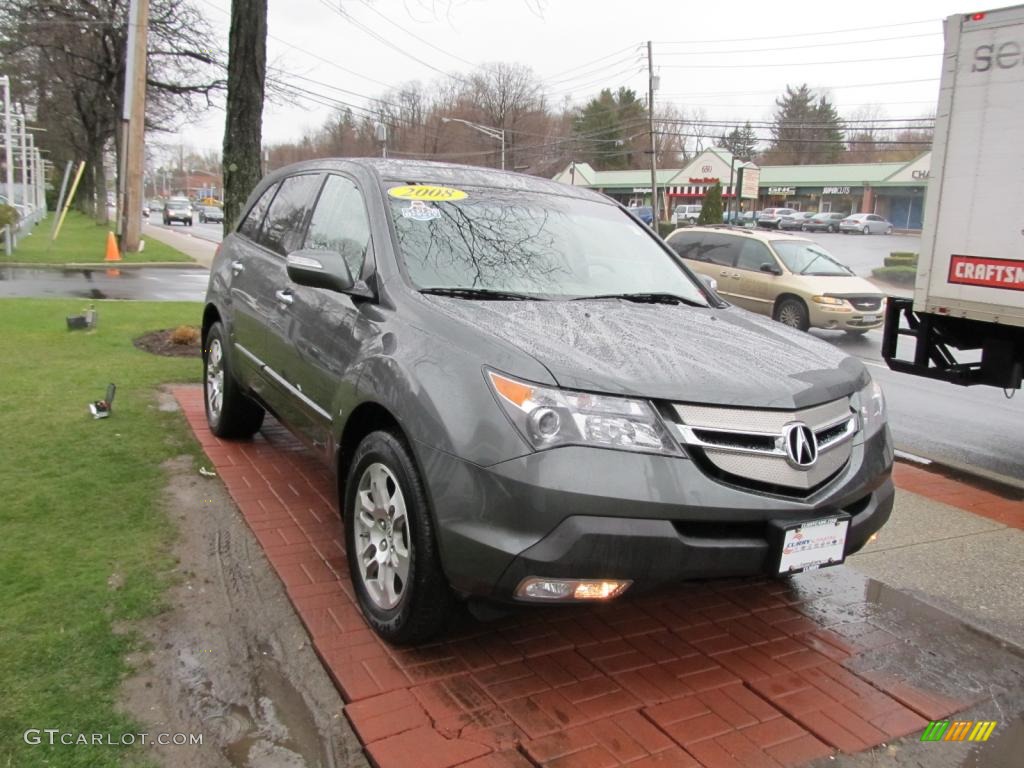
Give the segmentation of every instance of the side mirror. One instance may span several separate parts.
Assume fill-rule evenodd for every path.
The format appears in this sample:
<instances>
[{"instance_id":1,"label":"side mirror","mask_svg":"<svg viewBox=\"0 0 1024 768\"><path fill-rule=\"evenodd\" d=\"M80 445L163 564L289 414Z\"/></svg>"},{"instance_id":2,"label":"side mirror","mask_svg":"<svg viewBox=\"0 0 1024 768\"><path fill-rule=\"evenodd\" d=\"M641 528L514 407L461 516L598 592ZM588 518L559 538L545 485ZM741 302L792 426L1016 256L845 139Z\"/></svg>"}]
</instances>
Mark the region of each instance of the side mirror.
<instances>
[{"instance_id":1,"label":"side mirror","mask_svg":"<svg viewBox=\"0 0 1024 768\"><path fill-rule=\"evenodd\" d=\"M713 292L717 292L717 286L718 284L716 279L704 274L698 274L698 277L703 284L710 290Z\"/></svg>"},{"instance_id":2,"label":"side mirror","mask_svg":"<svg viewBox=\"0 0 1024 768\"><path fill-rule=\"evenodd\" d=\"M778 276L782 274L782 270L775 264L766 262L761 264L760 271Z\"/></svg>"},{"instance_id":3,"label":"side mirror","mask_svg":"<svg viewBox=\"0 0 1024 768\"><path fill-rule=\"evenodd\" d=\"M289 279L297 285L326 289L336 292L369 298L373 295L366 284L354 279L344 258L336 251L304 249L289 254L286 259L286 269Z\"/></svg>"}]
</instances>

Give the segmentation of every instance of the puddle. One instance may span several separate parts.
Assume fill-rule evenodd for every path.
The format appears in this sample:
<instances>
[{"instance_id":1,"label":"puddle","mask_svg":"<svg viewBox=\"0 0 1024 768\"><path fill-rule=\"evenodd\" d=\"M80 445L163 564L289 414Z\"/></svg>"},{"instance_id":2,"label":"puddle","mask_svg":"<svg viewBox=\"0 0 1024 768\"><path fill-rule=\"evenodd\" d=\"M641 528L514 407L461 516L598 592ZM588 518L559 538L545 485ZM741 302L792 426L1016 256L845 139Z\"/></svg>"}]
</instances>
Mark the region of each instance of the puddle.
<instances>
[{"instance_id":1,"label":"puddle","mask_svg":"<svg viewBox=\"0 0 1024 768\"><path fill-rule=\"evenodd\" d=\"M960 768L1016 768L1024 763L1024 718L1018 718L1010 723L998 723L990 741L973 747L963 760L958 764Z\"/></svg>"}]
</instances>

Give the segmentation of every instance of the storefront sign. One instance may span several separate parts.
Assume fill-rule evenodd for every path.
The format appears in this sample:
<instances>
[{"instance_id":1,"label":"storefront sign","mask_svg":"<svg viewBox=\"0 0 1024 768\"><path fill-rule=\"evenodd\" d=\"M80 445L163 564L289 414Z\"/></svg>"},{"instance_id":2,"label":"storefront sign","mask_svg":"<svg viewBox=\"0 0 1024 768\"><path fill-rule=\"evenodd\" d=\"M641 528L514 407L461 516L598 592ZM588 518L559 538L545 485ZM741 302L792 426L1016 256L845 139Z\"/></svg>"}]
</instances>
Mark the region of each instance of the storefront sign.
<instances>
[{"instance_id":1,"label":"storefront sign","mask_svg":"<svg viewBox=\"0 0 1024 768\"><path fill-rule=\"evenodd\" d=\"M914 170L912 173L912 178L916 180L925 180L929 179L930 175L930 170Z\"/></svg>"},{"instance_id":2,"label":"storefront sign","mask_svg":"<svg viewBox=\"0 0 1024 768\"><path fill-rule=\"evenodd\" d=\"M769 187L767 191L769 195L780 195L784 196L789 195L794 195L796 192L795 188L791 187Z\"/></svg>"},{"instance_id":3,"label":"storefront sign","mask_svg":"<svg viewBox=\"0 0 1024 768\"><path fill-rule=\"evenodd\" d=\"M636 188L636 187L632 189L632 193L637 194L647 194L651 193L651 188Z\"/></svg>"},{"instance_id":4,"label":"storefront sign","mask_svg":"<svg viewBox=\"0 0 1024 768\"><path fill-rule=\"evenodd\" d=\"M824 187L821 194L828 195L849 195L852 189L848 186L844 187L832 186L834 187Z\"/></svg>"},{"instance_id":5,"label":"storefront sign","mask_svg":"<svg viewBox=\"0 0 1024 768\"><path fill-rule=\"evenodd\" d=\"M720 183L720 179L711 177L695 178L692 177L688 179L690 184L703 184L712 185L718 183Z\"/></svg>"},{"instance_id":6,"label":"storefront sign","mask_svg":"<svg viewBox=\"0 0 1024 768\"><path fill-rule=\"evenodd\" d=\"M741 166L738 170L738 176L737 185L742 199L757 199L759 195L759 190L760 168L751 164Z\"/></svg>"}]
</instances>

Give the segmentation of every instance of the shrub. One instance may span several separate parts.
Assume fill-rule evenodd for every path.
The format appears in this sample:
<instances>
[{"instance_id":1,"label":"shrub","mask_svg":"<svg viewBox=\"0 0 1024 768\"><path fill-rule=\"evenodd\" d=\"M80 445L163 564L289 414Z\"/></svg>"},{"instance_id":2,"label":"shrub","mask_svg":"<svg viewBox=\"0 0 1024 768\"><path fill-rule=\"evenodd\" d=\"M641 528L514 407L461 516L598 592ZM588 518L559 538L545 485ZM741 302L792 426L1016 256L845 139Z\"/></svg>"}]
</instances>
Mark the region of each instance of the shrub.
<instances>
[{"instance_id":1,"label":"shrub","mask_svg":"<svg viewBox=\"0 0 1024 768\"><path fill-rule=\"evenodd\" d=\"M916 279L916 275L917 271L915 266L900 265L898 266L887 266L873 269L872 273L875 278L898 285L913 285Z\"/></svg>"},{"instance_id":2,"label":"shrub","mask_svg":"<svg viewBox=\"0 0 1024 768\"><path fill-rule=\"evenodd\" d=\"M178 345L189 346L198 344L201 336L199 329L193 326L187 325L181 325L174 329L169 336L171 343Z\"/></svg>"},{"instance_id":3,"label":"shrub","mask_svg":"<svg viewBox=\"0 0 1024 768\"><path fill-rule=\"evenodd\" d=\"M890 252L889 256L892 258L905 259L911 259L916 263L918 258L918 254L913 252Z\"/></svg>"},{"instance_id":4,"label":"shrub","mask_svg":"<svg viewBox=\"0 0 1024 768\"><path fill-rule=\"evenodd\" d=\"M917 260L913 259L899 258L890 256L884 258L884 267L894 267L903 266L916 268L917 264Z\"/></svg>"},{"instance_id":5,"label":"shrub","mask_svg":"<svg viewBox=\"0 0 1024 768\"><path fill-rule=\"evenodd\" d=\"M706 192L702 203L702 208L697 223L699 225L714 225L721 224L723 220L722 188L720 183L716 183Z\"/></svg>"},{"instance_id":6,"label":"shrub","mask_svg":"<svg viewBox=\"0 0 1024 768\"><path fill-rule=\"evenodd\" d=\"M663 238L665 238L678 227L671 222L658 222L658 234Z\"/></svg>"},{"instance_id":7,"label":"shrub","mask_svg":"<svg viewBox=\"0 0 1024 768\"><path fill-rule=\"evenodd\" d=\"M0 204L0 229L6 226L16 224L19 219L18 211L12 206L5 204Z\"/></svg>"}]
</instances>

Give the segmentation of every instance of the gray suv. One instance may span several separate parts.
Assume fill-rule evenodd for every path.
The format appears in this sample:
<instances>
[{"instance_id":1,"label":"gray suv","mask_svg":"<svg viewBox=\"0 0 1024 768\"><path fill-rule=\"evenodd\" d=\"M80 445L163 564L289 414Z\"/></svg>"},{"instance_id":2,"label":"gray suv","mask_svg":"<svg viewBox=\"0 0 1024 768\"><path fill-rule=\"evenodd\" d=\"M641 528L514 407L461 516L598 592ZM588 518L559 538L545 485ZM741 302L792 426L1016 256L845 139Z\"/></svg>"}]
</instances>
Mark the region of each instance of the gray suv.
<instances>
[{"instance_id":1,"label":"gray suv","mask_svg":"<svg viewBox=\"0 0 1024 768\"><path fill-rule=\"evenodd\" d=\"M381 636L395 643L417 642L442 630L457 598L545 603L609 600L628 590L692 578L759 574L784 575L842 562L886 522L893 504L892 445L882 394L860 361L823 342L722 302L655 234L612 200L589 191L517 174L433 163L375 160L316 160L284 168L261 181L214 261L203 318L205 402L210 429L221 438L250 438L269 410L335 470L353 589L368 621Z\"/></svg>"}]
</instances>

